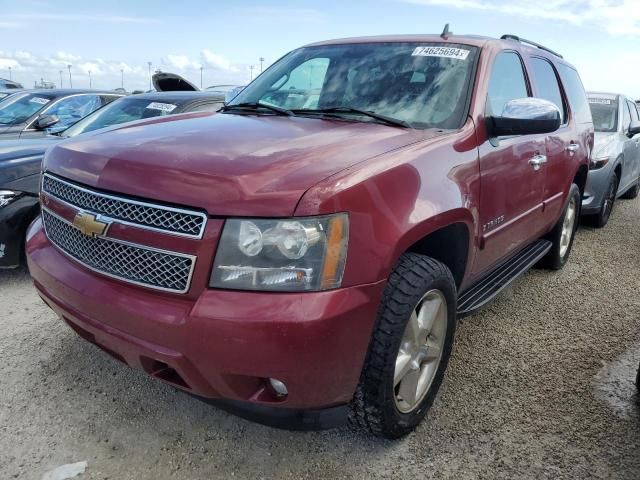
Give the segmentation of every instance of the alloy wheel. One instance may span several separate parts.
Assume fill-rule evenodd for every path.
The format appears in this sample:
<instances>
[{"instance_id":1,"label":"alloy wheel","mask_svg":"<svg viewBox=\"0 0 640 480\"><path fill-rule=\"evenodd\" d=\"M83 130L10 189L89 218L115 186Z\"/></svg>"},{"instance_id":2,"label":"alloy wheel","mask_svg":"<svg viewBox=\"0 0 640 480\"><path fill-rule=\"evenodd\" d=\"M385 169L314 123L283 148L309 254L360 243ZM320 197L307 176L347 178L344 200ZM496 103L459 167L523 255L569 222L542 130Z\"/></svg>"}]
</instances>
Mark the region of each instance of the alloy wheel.
<instances>
[{"instance_id":1,"label":"alloy wheel","mask_svg":"<svg viewBox=\"0 0 640 480\"><path fill-rule=\"evenodd\" d=\"M396 359L394 374L394 397L396 406L401 413L409 413L418 407L426 395L434 379L442 358L447 329L447 320L448 316L446 300L442 292L434 289L427 292L415 307L407 324Z\"/></svg>"}]
</instances>

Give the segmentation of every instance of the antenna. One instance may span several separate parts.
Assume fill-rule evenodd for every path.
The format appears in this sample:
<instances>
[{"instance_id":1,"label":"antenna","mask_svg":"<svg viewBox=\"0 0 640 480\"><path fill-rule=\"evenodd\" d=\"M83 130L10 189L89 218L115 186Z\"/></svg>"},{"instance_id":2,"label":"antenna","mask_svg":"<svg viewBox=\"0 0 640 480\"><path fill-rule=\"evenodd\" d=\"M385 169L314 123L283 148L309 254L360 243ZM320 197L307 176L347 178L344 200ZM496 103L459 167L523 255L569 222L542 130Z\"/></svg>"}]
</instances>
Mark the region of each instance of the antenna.
<instances>
[{"instance_id":1,"label":"antenna","mask_svg":"<svg viewBox=\"0 0 640 480\"><path fill-rule=\"evenodd\" d=\"M449 23L447 23L444 28L440 36L442 39L447 40L449 36L453 34L449 29Z\"/></svg>"}]
</instances>

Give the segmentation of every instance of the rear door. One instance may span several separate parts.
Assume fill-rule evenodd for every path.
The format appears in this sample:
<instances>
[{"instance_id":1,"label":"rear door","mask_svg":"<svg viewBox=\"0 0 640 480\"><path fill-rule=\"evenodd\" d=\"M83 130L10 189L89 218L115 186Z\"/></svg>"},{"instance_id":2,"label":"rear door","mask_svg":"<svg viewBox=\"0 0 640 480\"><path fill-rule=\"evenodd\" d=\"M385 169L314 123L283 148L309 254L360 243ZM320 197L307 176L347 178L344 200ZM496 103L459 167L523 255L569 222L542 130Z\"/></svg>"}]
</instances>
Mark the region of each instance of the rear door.
<instances>
[{"instance_id":1,"label":"rear door","mask_svg":"<svg viewBox=\"0 0 640 480\"><path fill-rule=\"evenodd\" d=\"M634 185L640 175L640 133L627 141L628 144L625 149L625 165L628 175L628 184L624 185L625 188L631 185ZM629 111L631 122L636 122L640 121L636 105L627 98L625 101ZM628 136L628 129L624 134Z\"/></svg>"},{"instance_id":2,"label":"rear door","mask_svg":"<svg viewBox=\"0 0 640 480\"><path fill-rule=\"evenodd\" d=\"M536 157L545 156L546 150L544 134L500 137L487 140L479 147L481 183L480 208L481 249L476 258L474 273L481 274L509 255L523 247L539 235L542 216L543 189L545 184L546 166L534 167L529 162ZM492 68L486 104L486 115L501 115L507 101L532 96L522 59L516 51L502 51L496 57Z\"/></svg>"},{"instance_id":3,"label":"rear door","mask_svg":"<svg viewBox=\"0 0 640 480\"><path fill-rule=\"evenodd\" d=\"M577 155L582 147L575 139L575 131L569 120L567 101L560 86L559 75L553 64L546 58L539 56L531 56L528 60L534 96L547 100L555 104L561 112L561 127L556 131L546 135L545 141L547 162L546 167L546 175L543 193L543 223L550 228L558 219L564 205L563 201L566 195L567 179L573 178L573 169L572 158Z\"/></svg>"}]
</instances>

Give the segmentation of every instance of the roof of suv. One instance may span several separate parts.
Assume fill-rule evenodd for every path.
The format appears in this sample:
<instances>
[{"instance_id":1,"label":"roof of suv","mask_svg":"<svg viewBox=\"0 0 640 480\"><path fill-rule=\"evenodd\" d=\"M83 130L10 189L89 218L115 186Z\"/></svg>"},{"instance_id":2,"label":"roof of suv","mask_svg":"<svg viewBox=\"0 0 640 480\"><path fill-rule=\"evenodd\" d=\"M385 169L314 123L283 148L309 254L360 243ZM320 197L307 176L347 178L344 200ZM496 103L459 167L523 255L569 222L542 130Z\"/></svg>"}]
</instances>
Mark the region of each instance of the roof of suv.
<instances>
[{"instance_id":1,"label":"roof of suv","mask_svg":"<svg viewBox=\"0 0 640 480\"><path fill-rule=\"evenodd\" d=\"M385 43L408 43L427 42L459 44L463 44L482 48L490 44L497 44L509 48L514 48L514 46L523 51L530 53L545 54L550 58L568 65L572 65L556 53L541 46L538 46L524 39L518 39L510 34L508 38L498 38L476 35L459 35L449 34L444 39L441 35L433 34L412 34L410 35L392 35L370 36L343 38L318 42L306 45L308 47L348 44Z\"/></svg>"}]
</instances>

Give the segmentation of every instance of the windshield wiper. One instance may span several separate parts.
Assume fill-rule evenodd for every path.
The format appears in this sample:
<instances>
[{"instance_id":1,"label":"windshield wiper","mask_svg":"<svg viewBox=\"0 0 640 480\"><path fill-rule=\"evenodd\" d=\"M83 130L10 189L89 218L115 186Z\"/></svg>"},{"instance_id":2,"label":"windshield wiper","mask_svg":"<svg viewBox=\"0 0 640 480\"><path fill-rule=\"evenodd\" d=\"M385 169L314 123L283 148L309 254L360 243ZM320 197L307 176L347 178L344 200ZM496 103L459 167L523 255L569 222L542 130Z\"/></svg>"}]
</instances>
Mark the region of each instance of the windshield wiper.
<instances>
[{"instance_id":1,"label":"windshield wiper","mask_svg":"<svg viewBox=\"0 0 640 480\"><path fill-rule=\"evenodd\" d=\"M336 115L343 114L352 114L366 116L394 126L397 126L405 128L413 128L413 126L408 122L402 120L389 117L375 112L362 110L350 107L327 107L329 108L315 109L303 109L293 110L294 113L299 114L304 114L309 113L316 114L332 114Z\"/></svg>"},{"instance_id":2,"label":"windshield wiper","mask_svg":"<svg viewBox=\"0 0 640 480\"><path fill-rule=\"evenodd\" d=\"M243 103L227 105L223 106L219 111L225 112L234 110L249 111L256 111L260 109L264 109L269 110L280 115L295 116L295 114L293 111L272 105L264 103L258 102L253 103Z\"/></svg>"}]
</instances>

